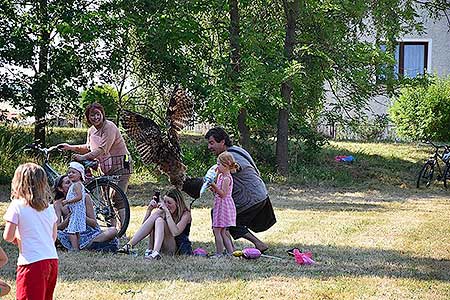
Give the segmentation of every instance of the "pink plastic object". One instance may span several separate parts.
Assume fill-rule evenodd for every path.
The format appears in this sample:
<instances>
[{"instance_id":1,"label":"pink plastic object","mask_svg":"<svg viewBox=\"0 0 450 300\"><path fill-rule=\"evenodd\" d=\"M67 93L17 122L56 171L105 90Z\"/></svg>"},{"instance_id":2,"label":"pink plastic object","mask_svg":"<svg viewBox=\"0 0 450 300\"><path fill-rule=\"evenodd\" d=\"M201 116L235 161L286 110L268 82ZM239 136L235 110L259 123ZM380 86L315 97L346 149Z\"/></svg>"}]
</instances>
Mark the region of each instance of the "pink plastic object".
<instances>
[{"instance_id":1,"label":"pink plastic object","mask_svg":"<svg viewBox=\"0 0 450 300\"><path fill-rule=\"evenodd\" d=\"M197 248L193 251L193 255L195 256L199 256L206 257L208 254L208 252L202 248Z\"/></svg>"},{"instance_id":2,"label":"pink plastic object","mask_svg":"<svg viewBox=\"0 0 450 300\"><path fill-rule=\"evenodd\" d=\"M312 258L312 253L310 252L301 253L298 249L294 249L293 252L295 259L296 263L301 265L305 264L306 265L310 265L315 264L315 262Z\"/></svg>"},{"instance_id":3,"label":"pink plastic object","mask_svg":"<svg viewBox=\"0 0 450 300\"><path fill-rule=\"evenodd\" d=\"M248 259L256 259L260 257L261 255L261 251L255 248L245 248L241 251L243 252L243 256Z\"/></svg>"},{"instance_id":4,"label":"pink plastic object","mask_svg":"<svg viewBox=\"0 0 450 300\"><path fill-rule=\"evenodd\" d=\"M340 156L335 156L335 161L339 162L343 162L352 163L355 159L354 157L350 155L348 156L342 155L338 155Z\"/></svg>"}]
</instances>

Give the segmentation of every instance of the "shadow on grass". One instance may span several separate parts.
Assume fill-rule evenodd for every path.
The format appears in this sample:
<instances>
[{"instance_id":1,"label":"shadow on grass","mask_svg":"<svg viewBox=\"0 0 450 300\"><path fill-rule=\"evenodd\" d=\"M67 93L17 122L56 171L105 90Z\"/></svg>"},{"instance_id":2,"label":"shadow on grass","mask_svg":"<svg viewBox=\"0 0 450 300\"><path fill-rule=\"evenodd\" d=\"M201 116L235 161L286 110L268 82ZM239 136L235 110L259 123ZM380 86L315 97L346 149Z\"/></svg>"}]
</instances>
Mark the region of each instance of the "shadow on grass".
<instances>
[{"instance_id":1,"label":"shadow on grass","mask_svg":"<svg viewBox=\"0 0 450 300\"><path fill-rule=\"evenodd\" d=\"M360 211L385 210L382 205L375 203L369 203L364 196L357 197L343 196L338 197L329 192L314 192L298 191L294 193L290 192L285 193L277 191L278 187L274 187L272 193L271 200L275 209L313 210L322 211ZM128 193L131 206L142 206L148 204L145 199L149 199L153 193L154 186L133 186ZM201 208L212 208L213 198L208 191L205 195L193 202L192 209ZM194 199L185 195L185 201L188 206ZM136 190L140 192L132 192ZM162 190L165 190L163 186Z\"/></svg>"},{"instance_id":2,"label":"shadow on grass","mask_svg":"<svg viewBox=\"0 0 450 300\"><path fill-rule=\"evenodd\" d=\"M99 254L86 252L76 253L59 253L60 258L59 281L93 280L98 282L113 281L118 283L135 282L183 280L189 282L205 282L229 280L257 280L272 277L327 279L343 277L369 277L409 279L428 281L435 281L450 282L450 261L414 256L408 253L391 250L321 245L297 245L298 248L312 251L317 264L310 266L301 266L296 264L293 258L288 256L285 251L293 245L271 244L271 254L281 258L281 260L268 258L260 258L256 260L249 260L233 258L215 259L209 259L201 257L164 257L159 261L145 261L142 256L133 257L117 254ZM10 262L2 271L5 279L14 280L15 272L14 263ZM213 248L211 244L196 243L195 247ZM11 258L16 257L8 251Z\"/></svg>"},{"instance_id":3,"label":"shadow on grass","mask_svg":"<svg viewBox=\"0 0 450 300\"><path fill-rule=\"evenodd\" d=\"M386 207L392 203L402 203L410 201L425 201L448 197L448 192L440 187L433 187L429 189L408 189L392 186L387 186L384 188L377 188L369 189L329 187L310 187L302 185L283 185L271 184L267 186L270 198L275 209L288 209L304 211L353 211L357 212L376 211L383 211L390 208ZM172 187L165 185L147 184L131 185L128 192L128 196L131 206L142 206L147 204L155 189L164 192ZM213 196L208 190L202 197L194 201L192 208L211 208L213 201ZM186 203L188 206L194 199L184 194Z\"/></svg>"}]
</instances>

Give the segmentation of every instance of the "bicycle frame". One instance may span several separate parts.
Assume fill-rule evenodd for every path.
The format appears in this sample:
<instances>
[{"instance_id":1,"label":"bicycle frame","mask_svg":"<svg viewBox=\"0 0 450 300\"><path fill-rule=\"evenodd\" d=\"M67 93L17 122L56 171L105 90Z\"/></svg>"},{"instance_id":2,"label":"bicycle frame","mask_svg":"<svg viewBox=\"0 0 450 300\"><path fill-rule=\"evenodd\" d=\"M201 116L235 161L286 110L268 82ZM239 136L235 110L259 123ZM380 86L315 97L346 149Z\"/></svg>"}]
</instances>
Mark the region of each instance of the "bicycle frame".
<instances>
[{"instance_id":1,"label":"bicycle frame","mask_svg":"<svg viewBox=\"0 0 450 300\"><path fill-rule=\"evenodd\" d=\"M92 177L84 183L87 192L90 196L94 209L95 214L98 221L101 221L105 228L118 223L114 220L119 217L118 213L114 209L112 200L114 196L112 195L119 195L119 199L122 199L125 203L125 215L124 219L120 221L121 226L118 230L118 236L124 235L129 223L129 213L130 215L129 204L126 195L123 191L117 184L119 181L121 175L103 175ZM52 167L49 162L50 153L58 149L57 147L43 148L36 145L27 145L27 148L37 151L44 154L44 161L42 166L47 176L50 187L53 186L56 180L61 174ZM92 167L92 163L86 163L86 170L88 170Z\"/></svg>"},{"instance_id":2,"label":"bicycle frame","mask_svg":"<svg viewBox=\"0 0 450 300\"><path fill-rule=\"evenodd\" d=\"M416 183L416 187L419 188L422 186L429 187L433 180L442 181L447 189L447 183L450 179L450 164L449 160L450 152L450 147L447 145L435 145L432 141L426 142L434 147L434 152L426 161L423 165L419 173Z\"/></svg>"},{"instance_id":3,"label":"bicycle frame","mask_svg":"<svg viewBox=\"0 0 450 300\"><path fill-rule=\"evenodd\" d=\"M433 166L437 166L438 173L438 180L441 180L444 170L441 166L439 162L439 161L443 162L444 165L447 165L448 162L443 158L445 154L449 152L449 149L447 145L436 145L430 141L431 142L427 142L430 144L435 148L434 153L427 161L433 163ZM438 151L443 148L444 149L441 155Z\"/></svg>"},{"instance_id":4,"label":"bicycle frame","mask_svg":"<svg viewBox=\"0 0 450 300\"><path fill-rule=\"evenodd\" d=\"M44 163L42 167L43 167L47 175L48 181L50 186L53 187L56 179L60 176L62 175L60 174L49 165L49 163L45 162Z\"/></svg>"}]
</instances>

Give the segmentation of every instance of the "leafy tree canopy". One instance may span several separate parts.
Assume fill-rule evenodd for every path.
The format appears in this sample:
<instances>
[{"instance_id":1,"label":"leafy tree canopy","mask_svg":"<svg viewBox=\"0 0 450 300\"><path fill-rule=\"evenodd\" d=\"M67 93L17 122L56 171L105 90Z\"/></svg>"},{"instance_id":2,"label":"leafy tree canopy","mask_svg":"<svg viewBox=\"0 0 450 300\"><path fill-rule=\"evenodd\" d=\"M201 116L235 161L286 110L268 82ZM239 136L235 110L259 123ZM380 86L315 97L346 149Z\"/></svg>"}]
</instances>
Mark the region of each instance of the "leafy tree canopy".
<instances>
[{"instance_id":1,"label":"leafy tree canopy","mask_svg":"<svg viewBox=\"0 0 450 300\"><path fill-rule=\"evenodd\" d=\"M105 110L106 117L108 118L115 117L118 107L117 108L118 102L118 94L117 90L113 87L105 84L106 85L98 85L94 87L90 88L86 90L81 93L80 106L80 111L82 115L86 107L91 104L95 102L102 104Z\"/></svg>"}]
</instances>

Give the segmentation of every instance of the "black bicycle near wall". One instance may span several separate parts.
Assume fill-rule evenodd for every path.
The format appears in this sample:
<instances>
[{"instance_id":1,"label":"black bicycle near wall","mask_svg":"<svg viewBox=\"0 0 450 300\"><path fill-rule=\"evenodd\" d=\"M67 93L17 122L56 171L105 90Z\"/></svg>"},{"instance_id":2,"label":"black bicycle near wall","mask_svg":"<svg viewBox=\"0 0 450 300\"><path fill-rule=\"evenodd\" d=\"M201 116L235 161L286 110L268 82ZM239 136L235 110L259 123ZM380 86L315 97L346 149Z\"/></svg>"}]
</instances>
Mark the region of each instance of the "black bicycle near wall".
<instances>
[{"instance_id":1,"label":"black bicycle near wall","mask_svg":"<svg viewBox=\"0 0 450 300\"><path fill-rule=\"evenodd\" d=\"M119 169L118 175L108 175L92 176L92 169L96 168L98 162L94 161L85 161L81 163L85 166L86 172L86 181L84 182L87 192L91 197L99 227L116 227L118 232L117 236L120 237L126 232L130 219L130 209L128 200L126 195L123 191L117 184L121 175L128 174L123 168ZM52 187L57 177L61 175L49 163L51 153L62 151L56 146L48 148L43 148L35 144L25 145L25 149L32 150L43 156L43 161L41 165L47 174L49 185ZM117 211L113 206L112 198L118 198L122 199L125 205L125 213L124 220L121 220ZM110 159L114 162L114 156Z\"/></svg>"},{"instance_id":2,"label":"black bicycle near wall","mask_svg":"<svg viewBox=\"0 0 450 300\"><path fill-rule=\"evenodd\" d=\"M434 180L443 181L445 189L450 183L450 147L447 145L437 145L430 141L426 143L434 147L434 152L427 160L422 167L419 173L416 184L417 188L425 187L429 187Z\"/></svg>"}]
</instances>

